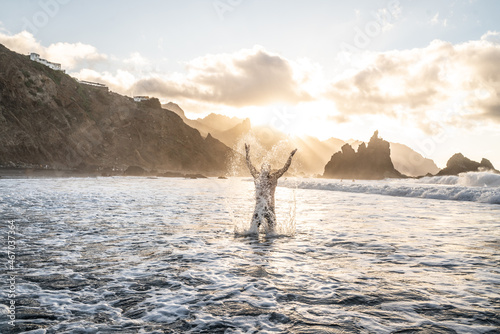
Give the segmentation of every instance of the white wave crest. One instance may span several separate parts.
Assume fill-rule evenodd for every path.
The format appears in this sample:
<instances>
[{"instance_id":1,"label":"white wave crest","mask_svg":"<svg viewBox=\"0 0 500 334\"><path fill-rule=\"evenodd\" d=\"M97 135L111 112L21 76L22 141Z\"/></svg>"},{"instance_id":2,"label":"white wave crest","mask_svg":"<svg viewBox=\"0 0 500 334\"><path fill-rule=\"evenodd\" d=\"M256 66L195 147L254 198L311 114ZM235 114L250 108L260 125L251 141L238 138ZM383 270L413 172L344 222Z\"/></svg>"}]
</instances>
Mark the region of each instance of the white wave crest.
<instances>
[{"instance_id":1,"label":"white wave crest","mask_svg":"<svg viewBox=\"0 0 500 334\"><path fill-rule=\"evenodd\" d=\"M309 189L384 195L390 196L422 198L446 200L464 201L495 204L500 204L500 175L486 172L480 172L478 173L465 173L458 176L450 176L428 177L417 180L395 180L343 182L339 180L309 179L290 180L285 180L280 183L280 186L289 187L296 187L300 189Z\"/></svg>"},{"instance_id":2,"label":"white wave crest","mask_svg":"<svg viewBox=\"0 0 500 334\"><path fill-rule=\"evenodd\" d=\"M457 176L443 176L425 177L419 180L418 179L418 183L431 184L458 185L466 186L471 187L500 187L500 174L489 172L469 172L467 173L462 173Z\"/></svg>"}]
</instances>

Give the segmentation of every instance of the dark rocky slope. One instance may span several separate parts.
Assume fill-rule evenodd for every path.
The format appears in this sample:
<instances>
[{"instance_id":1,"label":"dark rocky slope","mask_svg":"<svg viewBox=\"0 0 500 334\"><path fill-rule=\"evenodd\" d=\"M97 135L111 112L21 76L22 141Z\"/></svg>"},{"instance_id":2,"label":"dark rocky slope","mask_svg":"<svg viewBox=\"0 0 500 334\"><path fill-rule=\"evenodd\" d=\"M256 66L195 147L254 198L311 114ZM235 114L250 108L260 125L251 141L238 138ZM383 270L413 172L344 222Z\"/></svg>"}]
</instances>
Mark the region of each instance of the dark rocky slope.
<instances>
[{"instance_id":1,"label":"dark rocky slope","mask_svg":"<svg viewBox=\"0 0 500 334\"><path fill-rule=\"evenodd\" d=\"M211 137L204 139L197 130L187 126L176 113L161 108L159 101L155 99L149 101L138 103L129 98L110 92L105 89L82 84L64 73L52 70L41 64L31 61L28 56L17 54L0 45L0 165L12 167L40 165L47 165L51 168L72 168L85 166L116 167L124 169L128 166L138 166L148 169L198 171L203 172L222 172L225 168L226 156L232 151L219 141Z\"/></svg>"}]
</instances>

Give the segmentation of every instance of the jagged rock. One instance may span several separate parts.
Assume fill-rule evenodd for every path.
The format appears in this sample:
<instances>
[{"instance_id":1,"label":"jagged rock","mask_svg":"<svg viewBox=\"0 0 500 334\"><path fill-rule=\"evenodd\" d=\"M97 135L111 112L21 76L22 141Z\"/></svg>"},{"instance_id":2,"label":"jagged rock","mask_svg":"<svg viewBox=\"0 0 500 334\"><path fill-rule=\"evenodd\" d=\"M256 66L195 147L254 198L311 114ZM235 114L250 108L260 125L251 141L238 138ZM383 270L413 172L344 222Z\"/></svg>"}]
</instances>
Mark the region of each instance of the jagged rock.
<instances>
[{"instance_id":1,"label":"jagged rock","mask_svg":"<svg viewBox=\"0 0 500 334\"><path fill-rule=\"evenodd\" d=\"M101 176L106 177L107 177L111 176L116 175L116 171L114 171L112 167L107 167L103 168L103 169L101 173Z\"/></svg>"},{"instance_id":2,"label":"jagged rock","mask_svg":"<svg viewBox=\"0 0 500 334\"><path fill-rule=\"evenodd\" d=\"M491 170L495 170L494 166L493 165L488 159L484 158L483 157L480 163L480 167L484 167L483 168Z\"/></svg>"},{"instance_id":3,"label":"jagged rock","mask_svg":"<svg viewBox=\"0 0 500 334\"><path fill-rule=\"evenodd\" d=\"M483 158L480 163L471 160L466 157L460 153L455 153L448 161L446 167L437 173L438 176L445 175L457 175L461 173L470 172L475 172L483 170L489 170L497 172L491 162L487 159Z\"/></svg>"},{"instance_id":4,"label":"jagged rock","mask_svg":"<svg viewBox=\"0 0 500 334\"><path fill-rule=\"evenodd\" d=\"M325 167L323 177L331 178L350 179L373 179L396 178L405 177L395 169L390 157L390 143L378 137L378 131L375 132L368 144L362 143L358 148L357 152L348 144L343 145L340 152L335 153Z\"/></svg>"},{"instance_id":5,"label":"jagged rock","mask_svg":"<svg viewBox=\"0 0 500 334\"><path fill-rule=\"evenodd\" d=\"M159 174L156 176L163 177L171 177L173 178L184 177L184 174L177 172L166 172L164 173Z\"/></svg>"},{"instance_id":6,"label":"jagged rock","mask_svg":"<svg viewBox=\"0 0 500 334\"><path fill-rule=\"evenodd\" d=\"M123 175L130 176L142 176L146 174L147 172L142 167L138 166L130 166L124 171Z\"/></svg>"},{"instance_id":7,"label":"jagged rock","mask_svg":"<svg viewBox=\"0 0 500 334\"><path fill-rule=\"evenodd\" d=\"M185 178L193 179L204 178L208 178L204 175L200 174L187 174L186 173Z\"/></svg>"},{"instance_id":8,"label":"jagged rock","mask_svg":"<svg viewBox=\"0 0 500 334\"><path fill-rule=\"evenodd\" d=\"M77 168L78 171L85 173L91 173L96 172L99 170L99 166L93 165L88 165L84 163L81 163Z\"/></svg>"}]
</instances>

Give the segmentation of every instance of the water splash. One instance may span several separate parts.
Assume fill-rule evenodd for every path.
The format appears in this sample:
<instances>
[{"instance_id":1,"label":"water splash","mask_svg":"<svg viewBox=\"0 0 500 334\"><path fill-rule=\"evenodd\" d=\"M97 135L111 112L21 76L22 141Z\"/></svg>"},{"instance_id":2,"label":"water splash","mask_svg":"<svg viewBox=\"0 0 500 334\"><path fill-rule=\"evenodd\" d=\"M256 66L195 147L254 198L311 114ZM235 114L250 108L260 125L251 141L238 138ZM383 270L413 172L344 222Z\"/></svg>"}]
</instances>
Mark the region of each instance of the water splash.
<instances>
[{"instance_id":1,"label":"water splash","mask_svg":"<svg viewBox=\"0 0 500 334\"><path fill-rule=\"evenodd\" d=\"M434 184L455 185L471 187L500 187L500 174L492 172L486 171L484 172L473 172L461 173L457 176L453 175L443 176L439 176L425 177L418 180L417 183Z\"/></svg>"},{"instance_id":2,"label":"water splash","mask_svg":"<svg viewBox=\"0 0 500 334\"><path fill-rule=\"evenodd\" d=\"M260 229L252 219L255 207L255 189L252 185L245 190L239 189L242 187L230 187L238 191L242 191L242 195L246 198L246 204L237 206L235 212L233 206L226 202L231 218L234 223L234 233L238 236L246 236L264 234L271 237L290 236L295 235L296 227L295 217L296 207L296 199L295 188L290 194L288 198L277 198L276 203L276 225L275 229L271 231L264 223ZM264 163L269 163L274 170L281 168L289 157L291 144L288 140L283 140L268 148L257 138L252 133L248 133L240 138L233 148L235 154L231 157L229 166L229 176L250 176L245 160L245 144L249 144L251 149L251 155L252 161L255 166L260 166ZM293 163L290 169L292 173L297 170ZM234 194L230 197L235 199ZM277 195L281 190L277 190Z\"/></svg>"},{"instance_id":3,"label":"water splash","mask_svg":"<svg viewBox=\"0 0 500 334\"><path fill-rule=\"evenodd\" d=\"M286 217L283 217L286 219L277 220L276 230L273 234L277 236L294 236L296 232L296 188L292 188L292 196L290 201L288 201L289 205L288 212Z\"/></svg>"},{"instance_id":4,"label":"water splash","mask_svg":"<svg viewBox=\"0 0 500 334\"><path fill-rule=\"evenodd\" d=\"M277 192L287 192L284 194L280 194L280 198L277 199L276 218L276 227L274 231L269 231L264 223L260 229L252 220L254 207L254 191L247 190L245 195L247 198L247 203L246 207L239 206L235 207L226 201L227 210L234 225L234 234L237 236L255 236L264 235L267 237L293 237L296 233L296 189L277 188Z\"/></svg>"},{"instance_id":5,"label":"water splash","mask_svg":"<svg viewBox=\"0 0 500 334\"><path fill-rule=\"evenodd\" d=\"M232 147L234 154L229 157L228 168L228 176L250 176L245 160L245 143L251 146L251 156L253 164L260 167L264 163L269 163L273 169L279 169L286 161L290 153L295 147L289 139L284 139L269 147L258 139L253 133L247 133L247 134L239 138L238 142ZM293 174L297 174L299 170L298 162L295 159L288 171Z\"/></svg>"}]
</instances>

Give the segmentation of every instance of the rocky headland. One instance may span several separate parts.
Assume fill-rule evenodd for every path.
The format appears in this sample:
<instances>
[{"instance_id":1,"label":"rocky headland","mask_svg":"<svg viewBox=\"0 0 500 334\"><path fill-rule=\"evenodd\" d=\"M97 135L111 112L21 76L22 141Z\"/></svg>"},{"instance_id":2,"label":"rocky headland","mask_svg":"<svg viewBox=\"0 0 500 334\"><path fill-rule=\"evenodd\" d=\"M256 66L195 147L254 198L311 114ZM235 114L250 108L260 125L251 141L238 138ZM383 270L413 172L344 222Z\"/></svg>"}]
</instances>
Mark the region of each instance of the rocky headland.
<instances>
[{"instance_id":1,"label":"rocky headland","mask_svg":"<svg viewBox=\"0 0 500 334\"><path fill-rule=\"evenodd\" d=\"M0 44L0 168L24 168L28 170L78 170L88 172L108 171L123 172L130 166L137 166L147 170L198 172L219 175L225 171L227 157L233 151L212 136L202 137L199 131L185 124L177 114L167 109L163 109L157 99L140 102L136 102L131 98L111 92L105 87L83 83L60 71L53 70L39 63L30 60L29 56L18 54Z\"/></svg>"}]
</instances>

